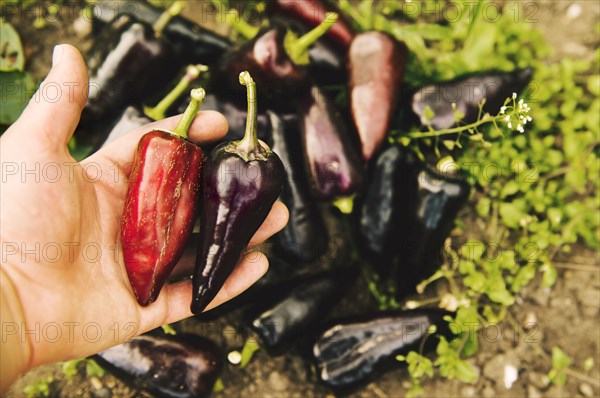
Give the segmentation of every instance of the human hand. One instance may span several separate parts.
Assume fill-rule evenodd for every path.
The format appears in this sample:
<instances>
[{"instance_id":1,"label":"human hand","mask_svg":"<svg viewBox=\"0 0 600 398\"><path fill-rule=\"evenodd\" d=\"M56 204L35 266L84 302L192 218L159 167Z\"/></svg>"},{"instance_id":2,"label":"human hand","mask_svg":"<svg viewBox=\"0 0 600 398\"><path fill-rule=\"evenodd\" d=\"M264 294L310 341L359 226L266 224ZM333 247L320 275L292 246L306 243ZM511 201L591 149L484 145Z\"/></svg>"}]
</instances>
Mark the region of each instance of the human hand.
<instances>
[{"instance_id":1,"label":"human hand","mask_svg":"<svg viewBox=\"0 0 600 398\"><path fill-rule=\"evenodd\" d=\"M2 165L0 204L2 255L1 281L2 315L2 389L20 372L44 363L82 357L96 353L156 327L191 316L192 289L190 280L165 286L157 300L148 307L138 306L123 263L119 237L120 223L134 151L141 136L154 128L173 129L180 117L170 118L139 129L106 147L79 164L69 154L67 147L87 99L87 70L79 52L69 45L56 46L51 71L19 119L0 139L0 158ZM264 255L254 251L244 257L208 309L212 308L244 291L266 272L269 263ZM220 113L209 111L199 113L190 130L190 139L201 143L215 140L225 135L228 123ZM280 203L276 203L268 217L251 241L255 246L281 229L287 221L287 209ZM56 101L48 101L51 90L58 90L58 95L52 94Z\"/></svg>"}]
</instances>

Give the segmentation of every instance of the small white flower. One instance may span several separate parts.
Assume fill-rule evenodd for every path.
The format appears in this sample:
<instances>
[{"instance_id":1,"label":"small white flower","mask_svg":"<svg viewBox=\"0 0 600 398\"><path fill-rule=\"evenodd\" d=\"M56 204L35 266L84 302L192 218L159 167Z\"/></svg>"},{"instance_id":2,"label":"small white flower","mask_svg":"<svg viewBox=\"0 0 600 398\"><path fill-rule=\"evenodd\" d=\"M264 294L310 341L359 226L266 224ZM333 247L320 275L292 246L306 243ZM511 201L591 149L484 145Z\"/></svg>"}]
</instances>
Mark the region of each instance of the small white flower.
<instances>
[{"instance_id":1,"label":"small white flower","mask_svg":"<svg viewBox=\"0 0 600 398\"><path fill-rule=\"evenodd\" d=\"M510 122L510 115L508 115L503 119L507 122Z\"/></svg>"},{"instance_id":2,"label":"small white flower","mask_svg":"<svg viewBox=\"0 0 600 398\"><path fill-rule=\"evenodd\" d=\"M510 122L508 122L508 128L511 129L512 129L512 123Z\"/></svg>"},{"instance_id":3,"label":"small white flower","mask_svg":"<svg viewBox=\"0 0 600 398\"><path fill-rule=\"evenodd\" d=\"M518 93L514 92L512 94L512 98L514 101L517 97L517 94Z\"/></svg>"},{"instance_id":4,"label":"small white flower","mask_svg":"<svg viewBox=\"0 0 600 398\"><path fill-rule=\"evenodd\" d=\"M519 105L523 106L524 104L524 100L522 99L520 99L518 103L519 103Z\"/></svg>"},{"instance_id":5,"label":"small white flower","mask_svg":"<svg viewBox=\"0 0 600 398\"><path fill-rule=\"evenodd\" d=\"M519 115L520 120L521 120L525 119L524 115Z\"/></svg>"},{"instance_id":6,"label":"small white flower","mask_svg":"<svg viewBox=\"0 0 600 398\"><path fill-rule=\"evenodd\" d=\"M525 126L527 123L528 122L526 118L524 121L523 119L523 125Z\"/></svg>"},{"instance_id":7,"label":"small white flower","mask_svg":"<svg viewBox=\"0 0 600 398\"><path fill-rule=\"evenodd\" d=\"M524 129L522 125L520 124L518 124L517 127L517 131L521 132L519 133L524 133Z\"/></svg>"},{"instance_id":8,"label":"small white flower","mask_svg":"<svg viewBox=\"0 0 600 398\"><path fill-rule=\"evenodd\" d=\"M532 121L532 117L531 116L527 116L527 121L531 122Z\"/></svg>"},{"instance_id":9,"label":"small white flower","mask_svg":"<svg viewBox=\"0 0 600 398\"><path fill-rule=\"evenodd\" d=\"M500 110L500 114L504 114L506 110L506 106L502 106Z\"/></svg>"}]
</instances>

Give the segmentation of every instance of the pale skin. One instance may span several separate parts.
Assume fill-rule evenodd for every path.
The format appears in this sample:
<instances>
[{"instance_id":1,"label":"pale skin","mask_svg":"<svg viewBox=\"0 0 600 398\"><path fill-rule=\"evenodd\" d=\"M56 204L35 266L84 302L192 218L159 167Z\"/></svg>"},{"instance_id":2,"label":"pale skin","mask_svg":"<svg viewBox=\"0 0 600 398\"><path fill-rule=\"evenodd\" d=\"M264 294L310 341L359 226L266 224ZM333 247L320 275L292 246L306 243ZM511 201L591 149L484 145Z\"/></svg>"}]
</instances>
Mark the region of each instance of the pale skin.
<instances>
[{"instance_id":1,"label":"pale skin","mask_svg":"<svg viewBox=\"0 0 600 398\"><path fill-rule=\"evenodd\" d=\"M146 308L137 305L121 257L118 253L120 221L135 149L141 136L154 128L173 129L180 117L173 117L136 130L76 165L66 147L77 125L86 99L87 71L80 53L67 44L55 48L52 69L39 90L47 95L35 95L20 118L0 139L0 162L3 170L0 188L0 238L2 249L0 304L2 329L0 365L1 378L0 393L5 392L19 374L41 364L83 357L96 353L164 324L178 321L191 316L190 307L192 297L191 280L166 285L155 302ZM268 259L258 251L244 256L208 309L213 308L243 292L264 274L268 267ZM218 112L199 112L189 132L190 139L199 143L211 142L227 134L227 122ZM286 207L278 201L250 243L252 247L262 242L284 227L289 216ZM57 179L56 164L62 169L61 177ZM25 170L34 170L29 175L21 172ZM57 246L62 255L58 257Z\"/></svg>"}]
</instances>

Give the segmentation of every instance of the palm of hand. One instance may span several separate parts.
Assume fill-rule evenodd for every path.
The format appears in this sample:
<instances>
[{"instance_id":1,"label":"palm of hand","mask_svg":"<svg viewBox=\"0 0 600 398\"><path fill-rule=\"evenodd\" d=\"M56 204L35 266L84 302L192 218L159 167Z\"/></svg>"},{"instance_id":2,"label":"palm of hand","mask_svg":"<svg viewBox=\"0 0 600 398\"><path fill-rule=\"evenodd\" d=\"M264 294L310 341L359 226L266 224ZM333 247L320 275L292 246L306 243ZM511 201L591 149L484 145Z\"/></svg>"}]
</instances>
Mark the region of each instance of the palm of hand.
<instances>
[{"instance_id":1,"label":"palm of hand","mask_svg":"<svg viewBox=\"0 0 600 398\"><path fill-rule=\"evenodd\" d=\"M0 198L3 282L8 281L11 289L3 287L3 292L14 303L13 311L17 320L18 338L26 337L25 349L29 351L29 367L46 362L90 355L162 324L176 321L190 316L191 286L189 281L165 286L156 302L147 307L139 307L132 292L122 258L119 240L120 222L134 150L140 137L153 127L146 127L130 134L77 165L65 146L77 124L87 94L71 96L64 89L62 99L54 103L32 101L20 119L5 134L0 142L0 156L3 167L2 193ZM254 256L254 261L243 259L211 306L219 304L244 290L266 271L267 262L264 256ZM88 78L83 62L75 49L65 46L59 65L55 65L42 87L50 82L60 86L65 82L78 82L84 85ZM222 116L213 112L205 112L197 118L191 128L191 138L201 141L213 140L225 134L227 126ZM258 243L282 228L287 218L285 207L277 203L270 216L252 241ZM155 123L154 127L173 129L178 117Z\"/></svg>"}]
</instances>

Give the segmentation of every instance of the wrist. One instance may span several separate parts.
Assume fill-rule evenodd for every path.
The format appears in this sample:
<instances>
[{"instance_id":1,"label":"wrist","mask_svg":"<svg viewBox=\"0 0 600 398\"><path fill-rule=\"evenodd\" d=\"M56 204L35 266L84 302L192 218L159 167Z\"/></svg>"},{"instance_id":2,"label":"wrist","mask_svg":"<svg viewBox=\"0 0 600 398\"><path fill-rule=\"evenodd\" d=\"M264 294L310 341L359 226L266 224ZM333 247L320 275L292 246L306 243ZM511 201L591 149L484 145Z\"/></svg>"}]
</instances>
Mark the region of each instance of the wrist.
<instances>
[{"instance_id":1,"label":"wrist","mask_svg":"<svg viewBox=\"0 0 600 398\"><path fill-rule=\"evenodd\" d=\"M12 281L4 268L0 268L0 314L1 336L0 345L1 349L0 362L0 395L5 392L21 373L28 371L31 357L31 350L28 340L23 332L25 325L22 308L17 291Z\"/></svg>"}]
</instances>

